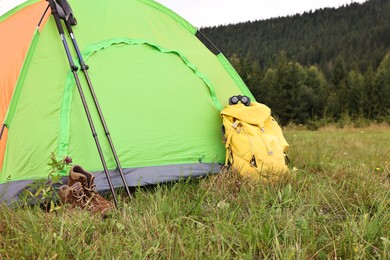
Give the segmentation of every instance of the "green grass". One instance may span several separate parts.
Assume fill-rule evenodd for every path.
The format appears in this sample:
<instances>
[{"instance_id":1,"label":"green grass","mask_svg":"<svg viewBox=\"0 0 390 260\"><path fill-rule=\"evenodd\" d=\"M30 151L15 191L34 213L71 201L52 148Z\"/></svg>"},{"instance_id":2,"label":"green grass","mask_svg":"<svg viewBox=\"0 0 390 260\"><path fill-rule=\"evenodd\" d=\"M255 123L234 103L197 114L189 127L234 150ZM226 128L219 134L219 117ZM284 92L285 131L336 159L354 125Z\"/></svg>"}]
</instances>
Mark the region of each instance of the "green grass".
<instances>
[{"instance_id":1,"label":"green grass","mask_svg":"<svg viewBox=\"0 0 390 260\"><path fill-rule=\"evenodd\" d=\"M336 259L390 259L390 128L379 128L359 129L328 129L317 131L285 130L284 134L290 145L289 153L293 177L276 183L252 185L228 173L195 180L190 180L138 190L134 194L134 199L128 200L124 195L120 197L121 207L105 220L86 211L74 210L64 207L52 213L46 213L37 206L15 209L0 206L0 259L143 259Z\"/></svg>"}]
</instances>

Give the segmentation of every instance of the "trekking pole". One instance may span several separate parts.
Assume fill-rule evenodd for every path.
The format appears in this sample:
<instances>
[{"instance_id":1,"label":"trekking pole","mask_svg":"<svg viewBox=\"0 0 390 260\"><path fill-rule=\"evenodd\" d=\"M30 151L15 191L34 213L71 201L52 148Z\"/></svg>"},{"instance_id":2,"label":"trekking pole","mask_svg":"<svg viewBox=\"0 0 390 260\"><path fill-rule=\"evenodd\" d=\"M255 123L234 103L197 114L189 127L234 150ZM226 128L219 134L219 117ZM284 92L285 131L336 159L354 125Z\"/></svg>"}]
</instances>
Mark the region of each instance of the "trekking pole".
<instances>
[{"instance_id":1,"label":"trekking pole","mask_svg":"<svg viewBox=\"0 0 390 260\"><path fill-rule=\"evenodd\" d=\"M72 28L72 23L69 18L73 18L73 14L65 14L64 21L68 32L71 38L74 47L82 70L86 80L96 108L98 112L99 117L103 127L110 146L113 155L122 180L127 193L130 198L132 197L127 184L126 180L124 176L123 169L121 165L114 146L111 136L106 123L94 89L87 70L90 68L86 65L83 59L80 51L75 37ZM68 12L72 12L70 7L66 0L60 0L59 3L60 6L63 7L65 13Z\"/></svg>"},{"instance_id":2,"label":"trekking pole","mask_svg":"<svg viewBox=\"0 0 390 260\"><path fill-rule=\"evenodd\" d=\"M92 119L85 97L84 92L83 92L79 78L77 74L78 67L74 63L66 40L64 35L64 31L60 20L56 4L53 0L46 0L48 1L59 32L69 63L72 72L82 101L92 133L94 139L96 144L97 148L104 170L114 201L116 208L117 206L117 200L116 196L108 170L104 157L98 138Z\"/></svg>"}]
</instances>

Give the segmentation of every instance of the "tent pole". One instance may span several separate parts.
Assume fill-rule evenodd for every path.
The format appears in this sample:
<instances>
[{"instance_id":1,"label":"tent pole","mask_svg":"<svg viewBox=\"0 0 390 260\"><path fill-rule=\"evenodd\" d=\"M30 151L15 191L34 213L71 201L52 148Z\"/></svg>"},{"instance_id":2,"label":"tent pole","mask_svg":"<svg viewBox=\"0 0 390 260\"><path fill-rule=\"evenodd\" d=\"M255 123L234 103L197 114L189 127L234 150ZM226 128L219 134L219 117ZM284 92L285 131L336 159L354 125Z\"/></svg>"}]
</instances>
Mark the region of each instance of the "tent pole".
<instances>
[{"instance_id":1,"label":"tent pole","mask_svg":"<svg viewBox=\"0 0 390 260\"><path fill-rule=\"evenodd\" d=\"M111 192L113 196L114 201L116 208L118 203L112 182L108 170L107 166L98 138L92 119L85 97L84 92L83 92L79 78L77 74L78 67L74 63L72 57L70 53L69 48L64 35L64 31L60 20L56 4L53 0L48 0L54 18L66 53L69 63L72 72L83 104L92 133L94 139L96 144L97 148L104 170Z\"/></svg>"},{"instance_id":2,"label":"tent pole","mask_svg":"<svg viewBox=\"0 0 390 260\"><path fill-rule=\"evenodd\" d=\"M0 132L0 140L1 140L4 130L6 126L7 125L3 124L1 129Z\"/></svg>"},{"instance_id":3,"label":"tent pole","mask_svg":"<svg viewBox=\"0 0 390 260\"><path fill-rule=\"evenodd\" d=\"M110 146L113 155L119 172L123 183L127 193L130 198L132 197L124 175L123 170L116 151L109 131L105 120L100 106L95 92L87 70L90 68L86 65L83 59L73 32L71 23L68 19L64 19L67 30L71 38L74 47L77 54L80 65L83 72L86 80L96 108L98 112L99 117L103 127Z\"/></svg>"}]
</instances>

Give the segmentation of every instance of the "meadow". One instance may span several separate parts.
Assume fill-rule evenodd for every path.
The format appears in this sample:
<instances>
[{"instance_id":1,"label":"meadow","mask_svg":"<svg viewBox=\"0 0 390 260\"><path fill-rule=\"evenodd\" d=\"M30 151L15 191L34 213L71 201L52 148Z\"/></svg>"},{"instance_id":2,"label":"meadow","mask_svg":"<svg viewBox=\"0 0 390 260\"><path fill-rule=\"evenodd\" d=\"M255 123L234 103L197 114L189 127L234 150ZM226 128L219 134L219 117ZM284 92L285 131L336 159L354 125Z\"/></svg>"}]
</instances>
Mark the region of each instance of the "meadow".
<instances>
[{"instance_id":1,"label":"meadow","mask_svg":"<svg viewBox=\"0 0 390 260\"><path fill-rule=\"evenodd\" d=\"M45 212L38 205L13 209L0 204L0 259L216 259L390 259L390 128L385 126L362 128L336 128L328 127L314 132L297 128L284 129L284 134L290 145L288 153L290 160L291 177L272 184L251 184L228 172L199 179L187 180L135 190L133 199L126 198L125 192L120 191L120 208L104 219L87 211L70 209L64 205L53 212Z\"/></svg>"}]
</instances>

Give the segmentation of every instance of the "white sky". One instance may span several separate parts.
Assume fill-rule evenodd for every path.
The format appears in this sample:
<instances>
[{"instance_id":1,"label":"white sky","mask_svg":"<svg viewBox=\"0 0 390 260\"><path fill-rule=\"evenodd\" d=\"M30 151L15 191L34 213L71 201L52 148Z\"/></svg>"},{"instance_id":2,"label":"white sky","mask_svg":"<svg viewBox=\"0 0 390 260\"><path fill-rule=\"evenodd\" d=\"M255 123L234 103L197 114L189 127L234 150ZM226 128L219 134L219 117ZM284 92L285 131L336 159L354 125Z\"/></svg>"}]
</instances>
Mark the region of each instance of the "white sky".
<instances>
[{"instance_id":1,"label":"white sky","mask_svg":"<svg viewBox=\"0 0 390 260\"><path fill-rule=\"evenodd\" d=\"M267 19L273 17L286 16L327 7L338 7L353 2L357 2L361 3L367 0L156 0L171 9L187 20L196 27L208 26L242 22L253 20ZM0 0L0 15L19 3L26 1L24 0Z\"/></svg>"},{"instance_id":2,"label":"white sky","mask_svg":"<svg viewBox=\"0 0 390 260\"><path fill-rule=\"evenodd\" d=\"M337 7L354 2L362 3L367 0L155 0L176 12L192 24L197 27L243 22L251 20L261 20L273 17L286 16L327 7Z\"/></svg>"}]
</instances>

